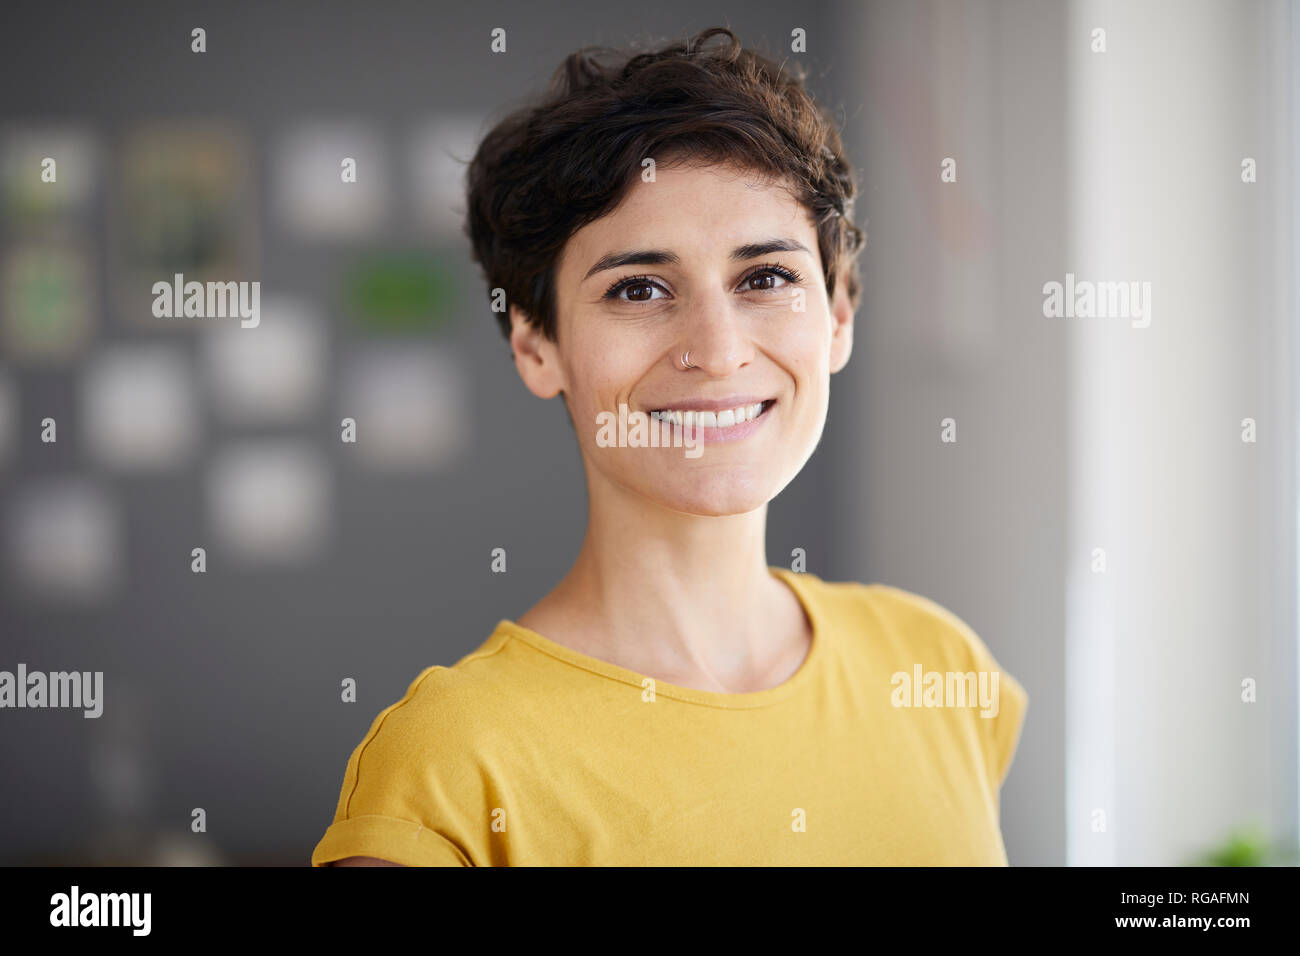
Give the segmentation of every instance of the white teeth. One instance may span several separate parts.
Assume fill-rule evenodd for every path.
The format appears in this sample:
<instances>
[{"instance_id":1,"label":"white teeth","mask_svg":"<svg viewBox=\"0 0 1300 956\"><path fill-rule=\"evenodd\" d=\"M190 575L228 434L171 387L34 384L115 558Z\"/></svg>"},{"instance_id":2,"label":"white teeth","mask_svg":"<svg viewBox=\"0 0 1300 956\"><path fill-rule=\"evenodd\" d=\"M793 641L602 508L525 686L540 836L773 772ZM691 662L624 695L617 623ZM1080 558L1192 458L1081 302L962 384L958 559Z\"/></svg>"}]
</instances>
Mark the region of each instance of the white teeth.
<instances>
[{"instance_id":1,"label":"white teeth","mask_svg":"<svg viewBox=\"0 0 1300 956\"><path fill-rule=\"evenodd\" d=\"M656 420L672 422L679 426L690 427L717 427L722 428L734 426L757 418L763 412L764 404L760 402L754 404L716 412L708 411L687 411L665 410L652 411L649 415Z\"/></svg>"}]
</instances>

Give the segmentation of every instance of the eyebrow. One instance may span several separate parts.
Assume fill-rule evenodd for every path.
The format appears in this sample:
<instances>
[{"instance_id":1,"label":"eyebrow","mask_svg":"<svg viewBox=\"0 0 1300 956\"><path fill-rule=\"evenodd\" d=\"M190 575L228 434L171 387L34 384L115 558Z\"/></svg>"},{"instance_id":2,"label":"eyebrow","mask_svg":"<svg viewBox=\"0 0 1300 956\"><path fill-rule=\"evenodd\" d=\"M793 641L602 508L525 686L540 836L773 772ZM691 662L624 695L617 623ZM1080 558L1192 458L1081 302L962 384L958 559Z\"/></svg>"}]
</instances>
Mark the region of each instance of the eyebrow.
<instances>
[{"instance_id":1,"label":"eyebrow","mask_svg":"<svg viewBox=\"0 0 1300 956\"><path fill-rule=\"evenodd\" d=\"M631 265L659 265L680 263L680 258L674 253L667 250L646 249L617 252L604 255L593 265L583 277L584 281L599 272ZM775 238L764 241L742 245L734 248L729 258L734 261L743 261L776 252L787 252L802 251L811 255L810 250L800 242L789 238Z\"/></svg>"}]
</instances>

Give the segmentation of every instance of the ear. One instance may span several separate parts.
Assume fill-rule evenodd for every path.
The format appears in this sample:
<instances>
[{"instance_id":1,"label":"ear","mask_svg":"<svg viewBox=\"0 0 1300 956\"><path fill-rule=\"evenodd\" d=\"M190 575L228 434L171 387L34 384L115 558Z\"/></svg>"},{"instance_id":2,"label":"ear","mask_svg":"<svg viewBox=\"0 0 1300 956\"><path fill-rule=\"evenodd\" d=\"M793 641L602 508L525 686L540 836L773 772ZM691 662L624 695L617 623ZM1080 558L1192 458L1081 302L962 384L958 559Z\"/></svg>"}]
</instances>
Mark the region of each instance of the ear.
<instances>
[{"instance_id":1,"label":"ear","mask_svg":"<svg viewBox=\"0 0 1300 956\"><path fill-rule=\"evenodd\" d=\"M526 387L535 395L544 399L553 398L564 389L564 378L555 343L546 339L537 325L529 321L527 315L516 306L510 305L511 330L510 343L517 370Z\"/></svg>"},{"instance_id":2,"label":"ear","mask_svg":"<svg viewBox=\"0 0 1300 956\"><path fill-rule=\"evenodd\" d=\"M832 331L829 356L829 372L834 373L840 371L848 363L852 348L854 315L855 311L848 292L845 274L841 272L831 304Z\"/></svg>"}]
</instances>

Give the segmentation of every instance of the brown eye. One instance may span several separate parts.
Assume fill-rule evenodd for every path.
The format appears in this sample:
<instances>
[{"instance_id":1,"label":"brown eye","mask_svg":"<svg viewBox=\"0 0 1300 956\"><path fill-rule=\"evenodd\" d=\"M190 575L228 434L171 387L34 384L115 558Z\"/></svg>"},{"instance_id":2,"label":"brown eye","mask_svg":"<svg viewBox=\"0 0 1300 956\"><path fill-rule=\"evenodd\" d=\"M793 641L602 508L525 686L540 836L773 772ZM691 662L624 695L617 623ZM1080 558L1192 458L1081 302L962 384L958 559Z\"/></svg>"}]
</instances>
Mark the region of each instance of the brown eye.
<instances>
[{"instance_id":1,"label":"brown eye","mask_svg":"<svg viewBox=\"0 0 1300 956\"><path fill-rule=\"evenodd\" d=\"M799 273L778 264L770 264L754 271L741 283L745 291L779 291L786 285L797 283L802 280Z\"/></svg>"},{"instance_id":2,"label":"brown eye","mask_svg":"<svg viewBox=\"0 0 1300 956\"><path fill-rule=\"evenodd\" d=\"M666 291L659 284L644 276L634 276L616 281L604 294L603 299L624 302L648 302L658 298L668 297ZM663 296L655 296L655 291L663 292ZM634 295L631 290L638 290ZM630 293L625 297L624 292Z\"/></svg>"}]
</instances>

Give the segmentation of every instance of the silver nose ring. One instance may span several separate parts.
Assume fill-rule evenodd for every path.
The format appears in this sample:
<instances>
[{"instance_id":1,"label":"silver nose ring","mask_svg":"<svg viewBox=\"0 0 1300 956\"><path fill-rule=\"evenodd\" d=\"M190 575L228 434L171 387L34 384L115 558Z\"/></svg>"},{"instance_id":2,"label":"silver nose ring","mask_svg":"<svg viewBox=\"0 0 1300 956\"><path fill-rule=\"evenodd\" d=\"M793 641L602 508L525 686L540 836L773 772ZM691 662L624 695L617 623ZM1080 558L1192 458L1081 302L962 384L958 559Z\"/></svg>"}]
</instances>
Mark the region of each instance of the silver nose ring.
<instances>
[{"instance_id":1,"label":"silver nose ring","mask_svg":"<svg viewBox=\"0 0 1300 956\"><path fill-rule=\"evenodd\" d=\"M689 362L689 357L690 351L688 350L683 353L680 359L680 363L683 370L684 370L696 367Z\"/></svg>"}]
</instances>

